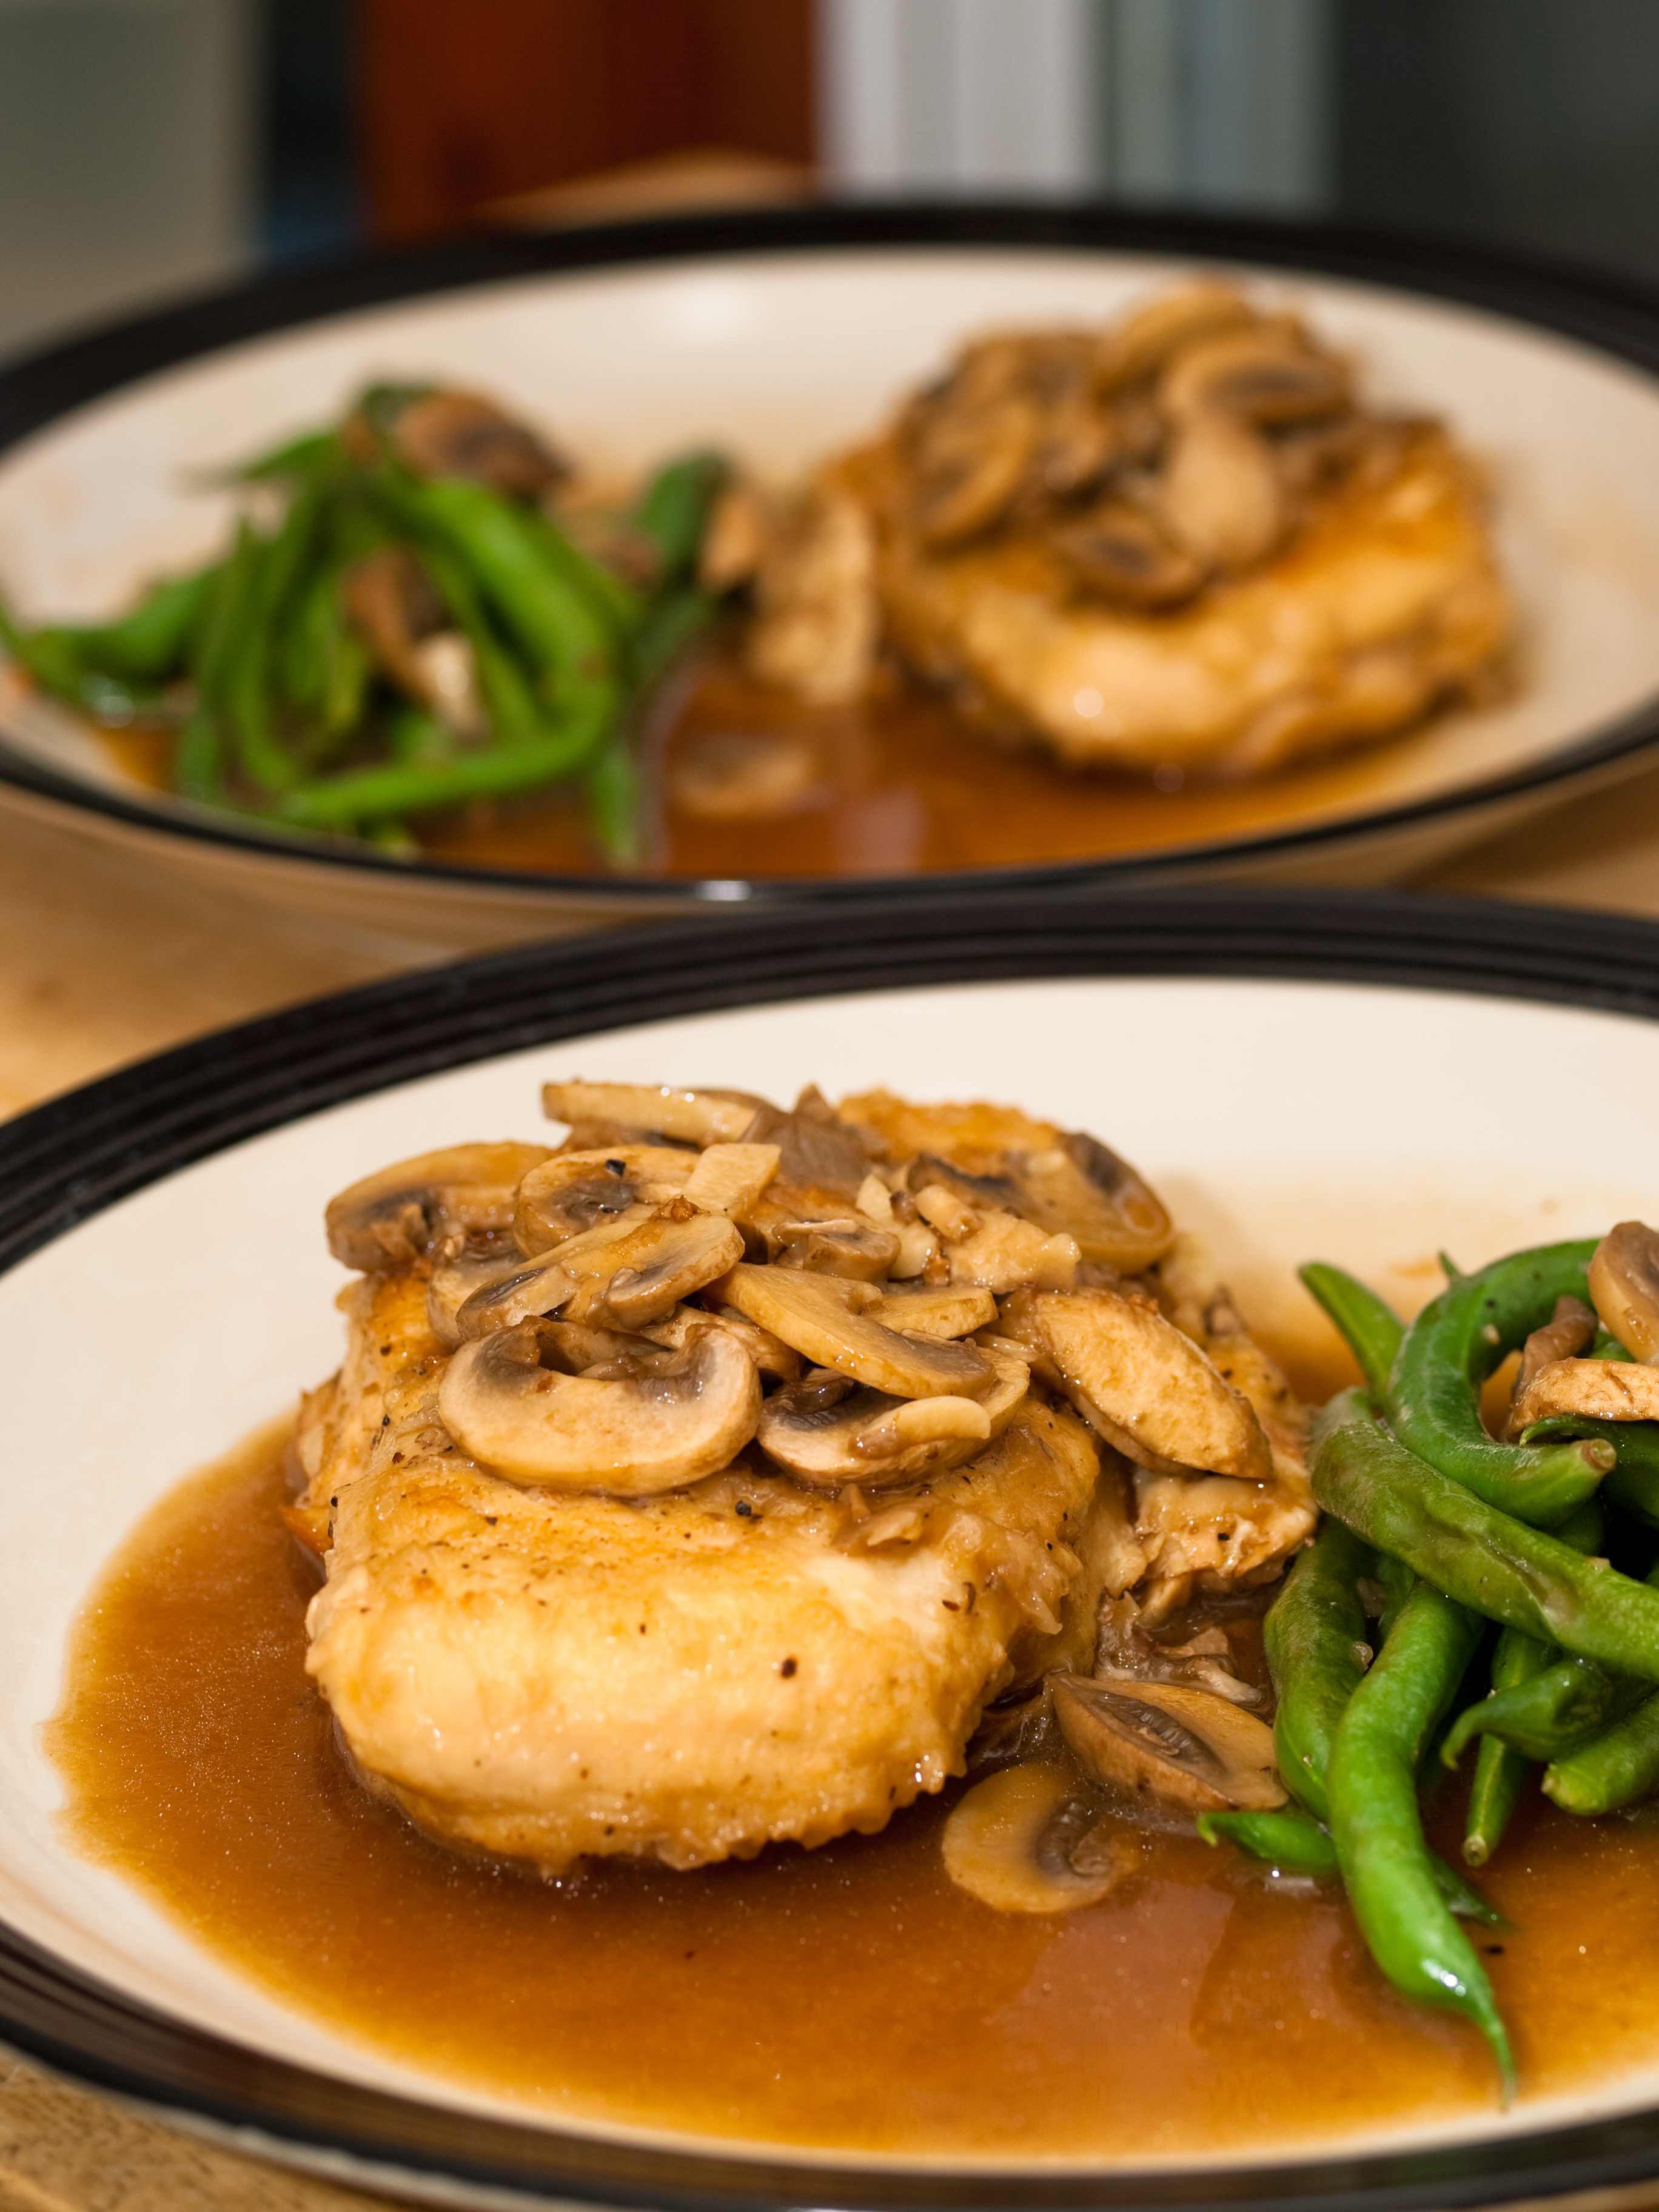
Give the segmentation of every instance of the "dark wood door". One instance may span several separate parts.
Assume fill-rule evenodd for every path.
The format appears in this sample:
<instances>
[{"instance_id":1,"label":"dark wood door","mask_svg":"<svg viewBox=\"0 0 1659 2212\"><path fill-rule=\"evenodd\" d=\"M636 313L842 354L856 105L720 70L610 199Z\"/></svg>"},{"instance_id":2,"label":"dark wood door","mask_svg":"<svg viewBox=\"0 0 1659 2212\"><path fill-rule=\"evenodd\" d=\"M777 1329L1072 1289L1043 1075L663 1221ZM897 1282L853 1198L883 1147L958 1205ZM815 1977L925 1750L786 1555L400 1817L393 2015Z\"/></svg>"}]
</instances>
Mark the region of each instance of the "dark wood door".
<instances>
[{"instance_id":1,"label":"dark wood door","mask_svg":"<svg viewBox=\"0 0 1659 2212\"><path fill-rule=\"evenodd\" d=\"M806 164L814 158L812 0L359 0L362 142L369 216L378 235L398 239L464 226L486 204L589 173L690 148L722 148Z\"/></svg>"}]
</instances>

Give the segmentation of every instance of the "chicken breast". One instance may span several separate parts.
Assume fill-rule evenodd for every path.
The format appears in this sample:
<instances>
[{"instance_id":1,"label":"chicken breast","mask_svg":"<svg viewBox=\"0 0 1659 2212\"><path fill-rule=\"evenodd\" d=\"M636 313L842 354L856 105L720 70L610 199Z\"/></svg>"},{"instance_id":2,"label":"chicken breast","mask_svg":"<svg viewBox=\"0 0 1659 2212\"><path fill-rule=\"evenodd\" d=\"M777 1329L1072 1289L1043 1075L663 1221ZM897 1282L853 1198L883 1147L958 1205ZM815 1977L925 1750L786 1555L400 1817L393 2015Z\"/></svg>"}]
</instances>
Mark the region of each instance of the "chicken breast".
<instances>
[{"instance_id":1,"label":"chicken breast","mask_svg":"<svg viewBox=\"0 0 1659 2212\"><path fill-rule=\"evenodd\" d=\"M463 1145L392 1164L336 1196L326 1214L331 1250L362 1274L342 1296L349 1341L339 1374L303 1401L297 1449L307 1481L287 1518L327 1570L308 1614L308 1665L362 1782L446 1844L562 1873L586 1856L629 1856L681 1868L882 1826L896 1810L959 1772L987 1704L1059 1669L1092 1666L1101 1601L1138 1587L1151 1610L1268 1570L1306 1532L1283 1464L1298 1448L1295 1407L1190 1258L1164 1284L1175 1232L1166 1210L1129 1165L1088 1135L985 1103L922 1109L878 1091L832 1108L810 1089L786 1112L744 1093L572 1081L547 1087L565 1146Z\"/></svg>"},{"instance_id":2,"label":"chicken breast","mask_svg":"<svg viewBox=\"0 0 1659 2212\"><path fill-rule=\"evenodd\" d=\"M436 1418L435 1389L447 1357L428 1327L424 1281L409 1273L367 1279L347 1293L350 1347L338 1382L311 1413L312 1499L333 1518L327 1583L311 1606L308 1663L364 1782L445 1842L527 1860L555 1875L581 1856L629 1854L687 1868L789 1838L811 1845L850 1830L872 1831L955 1771L985 1703L1036 1666L1064 1632L1099 1470L1095 1448L1071 1413L1031 1399L980 1459L927 1482L901 1507L870 1512L742 1468L648 1500L549 1496L495 1476L459 1453Z\"/></svg>"},{"instance_id":3,"label":"chicken breast","mask_svg":"<svg viewBox=\"0 0 1659 2212\"><path fill-rule=\"evenodd\" d=\"M1486 668L1510 634L1510 604L1491 554L1477 483L1443 431L1425 425L1412 429L1395 470L1380 481L1364 473L1315 507L1303 531L1284 550L1240 574L1220 577L1189 605L1142 612L1079 592L1067 564L1048 534L1015 528L957 549L930 550L890 493L892 448L872 450L848 465L843 479L860 490L879 525L878 588L891 641L919 672L955 695L992 733L1016 742L1039 742L1072 765L1261 773L1298 756L1370 739L1414 720Z\"/></svg>"}]
</instances>

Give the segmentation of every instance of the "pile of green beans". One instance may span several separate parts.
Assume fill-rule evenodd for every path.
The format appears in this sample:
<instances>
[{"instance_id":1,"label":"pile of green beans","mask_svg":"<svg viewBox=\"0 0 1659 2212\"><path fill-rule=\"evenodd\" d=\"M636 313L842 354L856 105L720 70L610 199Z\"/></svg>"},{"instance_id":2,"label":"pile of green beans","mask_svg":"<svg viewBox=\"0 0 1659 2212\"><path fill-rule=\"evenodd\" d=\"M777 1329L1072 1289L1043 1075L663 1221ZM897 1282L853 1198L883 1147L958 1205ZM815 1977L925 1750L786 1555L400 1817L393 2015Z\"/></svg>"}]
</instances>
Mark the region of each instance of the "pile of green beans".
<instances>
[{"instance_id":1,"label":"pile of green beans","mask_svg":"<svg viewBox=\"0 0 1659 2212\"><path fill-rule=\"evenodd\" d=\"M1297 1804L1281 1813L1212 1815L1200 1829L1290 1873L1340 1880L1374 1960L1396 1989L1470 2021L1491 2047L1507 2098L1515 2081L1509 2038L1482 1962L1458 1921L1495 1916L1427 1846L1421 1807L1430 1781L1476 1747L1462 1854L1477 1869L1497 1852L1535 1767L1553 1803L1574 1814L1606 1814L1659 1790L1659 1563L1644 1581L1616 1570L1604 1553L1651 1560L1659 1510L1659 1424L1552 1420L1500 1442L1481 1419L1482 1386L1566 1296L1586 1301L1595 1239L1521 1251L1469 1275L1448 1267L1448 1286L1409 1327L1353 1277L1321 1262L1304 1268L1302 1280L1348 1344L1364 1382L1332 1400L1314 1422L1310 1467L1322 1524L1289 1574L1264 1624L1280 1778ZM1632 1355L1602 1328L1589 1356L1622 1360Z\"/></svg>"},{"instance_id":2,"label":"pile of green beans","mask_svg":"<svg viewBox=\"0 0 1659 2212\"><path fill-rule=\"evenodd\" d=\"M616 522L631 557L629 578L582 550L539 507L465 477L415 474L385 437L365 451L363 433L400 395L366 392L349 417L356 436L328 428L291 439L231 473L274 520L242 516L228 550L190 574L166 579L115 623L24 629L0 605L0 644L35 684L102 723L170 728L172 785L187 800L262 820L276 830L354 837L392 853L416 848L413 822L470 804L562 785L581 794L594 840L614 866L638 859L641 811L634 744L641 696L718 615L718 602L695 583L703 532L729 472L720 455L698 451L668 462ZM406 549L469 650L483 727L453 730L423 702L404 698L353 623L346 586L357 564L389 547Z\"/></svg>"}]
</instances>

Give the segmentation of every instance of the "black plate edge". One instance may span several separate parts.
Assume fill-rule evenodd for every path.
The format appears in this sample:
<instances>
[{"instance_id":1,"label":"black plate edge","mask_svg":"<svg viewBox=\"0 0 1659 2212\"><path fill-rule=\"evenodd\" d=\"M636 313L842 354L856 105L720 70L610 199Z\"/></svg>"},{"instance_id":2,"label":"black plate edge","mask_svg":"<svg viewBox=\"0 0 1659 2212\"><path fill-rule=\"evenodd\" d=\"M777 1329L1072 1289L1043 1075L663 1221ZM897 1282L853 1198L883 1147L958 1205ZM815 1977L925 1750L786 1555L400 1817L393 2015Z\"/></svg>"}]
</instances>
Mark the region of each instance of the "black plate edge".
<instances>
[{"instance_id":1,"label":"black plate edge","mask_svg":"<svg viewBox=\"0 0 1659 2212\"><path fill-rule=\"evenodd\" d=\"M938 897L924 907L867 900L827 936L819 916L755 915L520 948L377 983L216 1033L50 1102L0 1129L0 1269L171 1170L301 1114L498 1054L680 1013L925 983L1073 975L1263 976L1471 992L1659 1018L1659 926L1569 910L1386 892L1200 890L1096 900ZM0 1927L0 2033L46 2064L121 2095L295 2148L509 2193L692 2212L791 2207L1076 2212L1294 2204L1305 2212L1407 2212L1620 2187L1659 2172L1659 2109L1504 2142L1234 2168L1017 2177L852 2170L720 2151L654 2150L471 2115L344 2084L189 2027L58 1963L23 1936Z\"/></svg>"},{"instance_id":2,"label":"black plate edge","mask_svg":"<svg viewBox=\"0 0 1659 2212\"><path fill-rule=\"evenodd\" d=\"M194 295L151 313L100 326L0 369L0 454L38 429L125 384L228 345L370 306L520 276L728 254L888 246L1071 247L1242 261L1358 281L1495 312L1579 340L1651 374L1659 374L1659 293L1636 282L1546 257L1382 228L1113 206L1106 203L920 199L836 202L525 233L494 233L431 245L357 253ZM280 866L285 860L463 888L620 900L669 911L738 901L763 905L821 904L866 896L926 896L938 878L851 880L587 878L396 860L353 848L285 841L206 815L168 811L56 772L0 739L0 780L58 805L168 838L229 849ZM1397 806L1243 839L1210 842L1113 860L949 874L951 885L1012 883L1030 890L1098 889L1230 865L1263 864L1497 805L1626 760L1659 744L1659 694L1632 712L1527 768Z\"/></svg>"}]
</instances>

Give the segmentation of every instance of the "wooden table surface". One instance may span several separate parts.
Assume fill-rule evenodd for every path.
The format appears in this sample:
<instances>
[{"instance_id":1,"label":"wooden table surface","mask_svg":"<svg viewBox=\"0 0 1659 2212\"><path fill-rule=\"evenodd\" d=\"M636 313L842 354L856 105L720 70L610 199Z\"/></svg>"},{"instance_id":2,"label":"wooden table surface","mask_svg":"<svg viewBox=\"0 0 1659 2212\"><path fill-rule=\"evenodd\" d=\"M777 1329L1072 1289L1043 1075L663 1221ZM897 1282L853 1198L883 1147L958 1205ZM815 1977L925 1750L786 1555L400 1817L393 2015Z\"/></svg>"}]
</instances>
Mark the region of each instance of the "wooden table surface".
<instances>
[{"instance_id":1,"label":"wooden table surface","mask_svg":"<svg viewBox=\"0 0 1659 2212\"><path fill-rule=\"evenodd\" d=\"M0 817L0 1115L13 1113L109 1069L215 1027L393 970L397 957L274 934L255 915L172 886L145 863L121 859L49 824ZM337 2212L368 2201L340 2189L240 2160L52 2080L0 2050L0 2212ZM1564 807L1420 878L1425 886L1659 915L1659 771Z\"/></svg>"}]
</instances>

